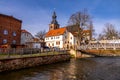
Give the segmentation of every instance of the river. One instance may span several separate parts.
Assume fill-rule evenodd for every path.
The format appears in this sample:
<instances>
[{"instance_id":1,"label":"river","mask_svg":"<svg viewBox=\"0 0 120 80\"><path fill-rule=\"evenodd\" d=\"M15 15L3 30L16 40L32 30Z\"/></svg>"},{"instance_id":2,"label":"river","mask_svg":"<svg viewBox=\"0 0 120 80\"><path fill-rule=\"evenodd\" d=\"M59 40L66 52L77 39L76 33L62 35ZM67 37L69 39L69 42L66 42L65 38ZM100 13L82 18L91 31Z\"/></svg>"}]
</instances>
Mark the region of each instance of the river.
<instances>
[{"instance_id":1,"label":"river","mask_svg":"<svg viewBox=\"0 0 120 80\"><path fill-rule=\"evenodd\" d=\"M120 57L100 57L98 58L91 58L75 59L71 59L70 61L58 63L47 65L45 65L37 67L32 68L24 69L13 71L8 72L0 73L0 80L120 80Z\"/></svg>"}]
</instances>

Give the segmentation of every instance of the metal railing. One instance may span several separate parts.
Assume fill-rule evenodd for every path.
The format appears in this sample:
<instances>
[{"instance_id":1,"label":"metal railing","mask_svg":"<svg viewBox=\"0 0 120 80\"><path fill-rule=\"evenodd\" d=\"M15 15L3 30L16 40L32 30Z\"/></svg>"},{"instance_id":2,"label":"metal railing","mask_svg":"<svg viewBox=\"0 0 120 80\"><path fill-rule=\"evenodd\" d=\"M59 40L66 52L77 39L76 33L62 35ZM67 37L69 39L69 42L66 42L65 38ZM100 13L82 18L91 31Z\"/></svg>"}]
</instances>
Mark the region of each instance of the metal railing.
<instances>
[{"instance_id":1,"label":"metal railing","mask_svg":"<svg viewBox=\"0 0 120 80\"><path fill-rule=\"evenodd\" d=\"M80 49L84 49L82 50L91 49L98 49L96 50L100 49L104 49L104 50L108 49L113 50L120 49L120 44L111 43L109 44L94 44L82 45L77 48Z\"/></svg>"},{"instance_id":2,"label":"metal railing","mask_svg":"<svg viewBox=\"0 0 120 80\"><path fill-rule=\"evenodd\" d=\"M62 49L57 50L51 49L44 49L40 48L42 49L35 48L37 49L29 48L9 48L11 49L4 48L0 48L0 59L12 58L16 58L27 57L38 56L42 56L51 55L62 54L66 53L66 50Z\"/></svg>"}]
</instances>

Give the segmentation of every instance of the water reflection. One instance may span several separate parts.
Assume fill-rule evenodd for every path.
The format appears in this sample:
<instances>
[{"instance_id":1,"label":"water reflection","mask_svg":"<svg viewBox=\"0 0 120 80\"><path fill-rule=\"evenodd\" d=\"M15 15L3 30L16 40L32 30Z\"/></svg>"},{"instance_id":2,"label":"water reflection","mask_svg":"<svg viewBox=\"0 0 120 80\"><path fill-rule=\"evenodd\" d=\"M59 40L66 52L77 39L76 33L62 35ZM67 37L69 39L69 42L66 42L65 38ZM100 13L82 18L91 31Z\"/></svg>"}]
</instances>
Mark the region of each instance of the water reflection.
<instances>
[{"instance_id":1,"label":"water reflection","mask_svg":"<svg viewBox=\"0 0 120 80\"><path fill-rule=\"evenodd\" d=\"M48 65L41 66L27 69L19 70L5 73L1 73L0 76L0 80L119 80L120 78L119 73L120 75L120 58L118 57L114 57L116 58L94 58L78 59L71 59L71 61L60 63Z\"/></svg>"}]
</instances>

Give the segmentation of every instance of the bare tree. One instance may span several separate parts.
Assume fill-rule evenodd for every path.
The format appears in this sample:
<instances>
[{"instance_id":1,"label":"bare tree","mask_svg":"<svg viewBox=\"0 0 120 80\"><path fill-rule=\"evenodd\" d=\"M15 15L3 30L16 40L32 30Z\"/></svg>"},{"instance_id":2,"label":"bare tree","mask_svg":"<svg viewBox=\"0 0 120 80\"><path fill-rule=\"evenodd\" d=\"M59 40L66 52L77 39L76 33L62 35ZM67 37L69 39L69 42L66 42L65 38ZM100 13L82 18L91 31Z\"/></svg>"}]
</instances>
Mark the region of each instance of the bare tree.
<instances>
[{"instance_id":1,"label":"bare tree","mask_svg":"<svg viewBox=\"0 0 120 80\"><path fill-rule=\"evenodd\" d=\"M93 22L91 20L87 27L88 30L90 30L90 40L92 40L92 36L95 36L96 34L94 29Z\"/></svg>"},{"instance_id":2,"label":"bare tree","mask_svg":"<svg viewBox=\"0 0 120 80\"><path fill-rule=\"evenodd\" d=\"M45 35L46 31L44 29L43 31L39 31L35 36L39 38L40 39L44 39L45 37Z\"/></svg>"},{"instance_id":3,"label":"bare tree","mask_svg":"<svg viewBox=\"0 0 120 80\"><path fill-rule=\"evenodd\" d=\"M68 30L68 31L73 32L77 32L78 45L80 45L81 42L83 37L83 31L86 27L87 29L87 26L90 26L90 22L91 20L90 15L86 12L88 11L84 9L83 11L79 12L76 13L70 16L68 23L68 28L67 26Z\"/></svg>"},{"instance_id":4,"label":"bare tree","mask_svg":"<svg viewBox=\"0 0 120 80\"><path fill-rule=\"evenodd\" d=\"M100 40L104 39L104 35L103 34L99 34L98 36L98 40Z\"/></svg>"},{"instance_id":5,"label":"bare tree","mask_svg":"<svg viewBox=\"0 0 120 80\"><path fill-rule=\"evenodd\" d=\"M102 34L100 34L99 39L103 39L105 37L108 39L119 38L119 33L115 28L113 24L107 23L106 25L105 23L105 28L103 30Z\"/></svg>"}]
</instances>

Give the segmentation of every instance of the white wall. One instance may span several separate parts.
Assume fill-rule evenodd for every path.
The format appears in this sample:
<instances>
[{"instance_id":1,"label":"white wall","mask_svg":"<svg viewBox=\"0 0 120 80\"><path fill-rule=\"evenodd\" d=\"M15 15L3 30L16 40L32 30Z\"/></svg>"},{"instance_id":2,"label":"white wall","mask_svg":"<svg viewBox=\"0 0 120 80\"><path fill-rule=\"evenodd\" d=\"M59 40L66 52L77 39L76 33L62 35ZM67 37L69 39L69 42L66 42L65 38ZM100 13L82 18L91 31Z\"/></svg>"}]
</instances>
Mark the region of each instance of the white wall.
<instances>
[{"instance_id":1,"label":"white wall","mask_svg":"<svg viewBox=\"0 0 120 80\"><path fill-rule=\"evenodd\" d=\"M56 47L63 48L63 35L61 35L57 36L47 37L45 38L46 46L49 46L49 43L51 47ZM60 42L60 45L57 45L56 42ZM54 44L54 46L51 45Z\"/></svg>"},{"instance_id":2,"label":"white wall","mask_svg":"<svg viewBox=\"0 0 120 80\"><path fill-rule=\"evenodd\" d=\"M33 48L41 48L41 44L39 43L33 43Z\"/></svg>"},{"instance_id":3,"label":"white wall","mask_svg":"<svg viewBox=\"0 0 120 80\"><path fill-rule=\"evenodd\" d=\"M56 47L63 48L64 44L65 39L66 41L65 36L68 36L68 32L67 31L62 35L57 36L47 37L45 38L46 46L49 46L49 43L51 47ZM56 42L60 42L59 46L58 44L57 46ZM54 46L51 45L54 44Z\"/></svg>"},{"instance_id":4,"label":"white wall","mask_svg":"<svg viewBox=\"0 0 120 80\"><path fill-rule=\"evenodd\" d=\"M32 40L33 38L33 36L31 34L27 33L21 33L21 44L26 44L26 42L28 42Z\"/></svg>"},{"instance_id":5,"label":"white wall","mask_svg":"<svg viewBox=\"0 0 120 80\"><path fill-rule=\"evenodd\" d=\"M69 32L69 41L71 45L74 45L74 38L73 34Z\"/></svg>"}]
</instances>

